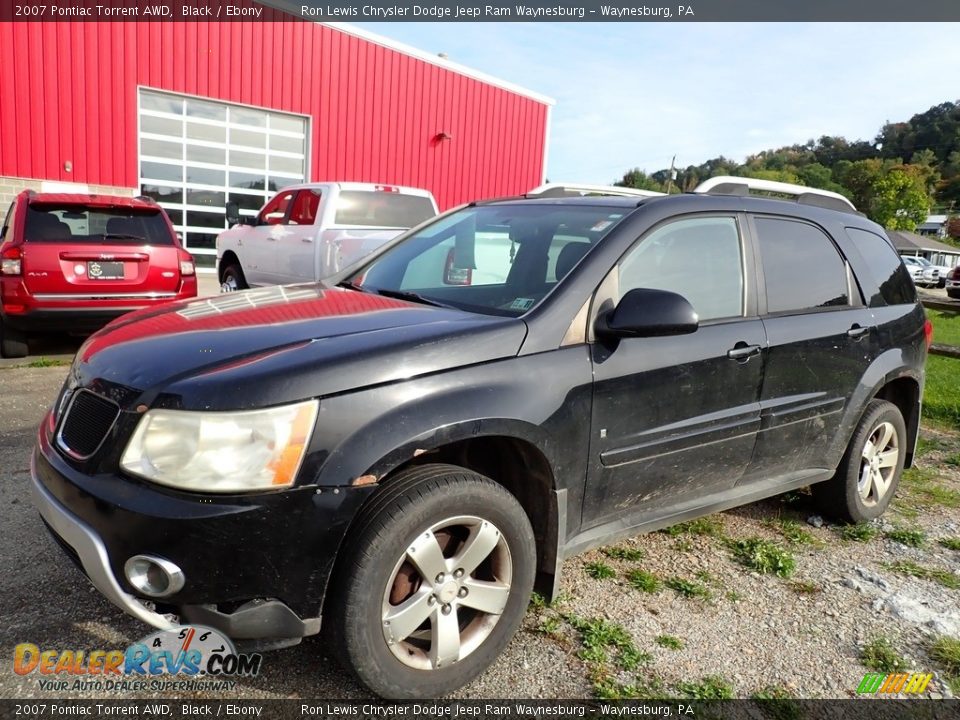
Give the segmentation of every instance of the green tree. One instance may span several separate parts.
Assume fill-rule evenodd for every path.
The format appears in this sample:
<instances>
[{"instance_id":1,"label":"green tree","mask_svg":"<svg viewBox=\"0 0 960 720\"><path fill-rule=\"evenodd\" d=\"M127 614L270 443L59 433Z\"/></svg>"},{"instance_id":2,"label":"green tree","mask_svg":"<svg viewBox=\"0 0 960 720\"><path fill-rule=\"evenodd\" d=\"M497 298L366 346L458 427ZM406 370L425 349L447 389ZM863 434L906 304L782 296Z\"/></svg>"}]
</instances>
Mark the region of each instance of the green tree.
<instances>
[{"instance_id":1,"label":"green tree","mask_svg":"<svg viewBox=\"0 0 960 720\"><path fill-rule=\"evenodd\" d=\"M892 169L876 178L871 187L872 196L869 205L864 208L871 219L889 229L913 231L928 216L931 204L921 172L907 170L911 165Z\"/></svg>"},{"instance_id":2,"label":"green tree","mask_svg":"<svg viewBox=\"0 0 960 720\"><path fill-rule=\"evenodd\" d=\"M645 172L637 168L633 168L624 174L622 178L614 183L616 186L647 190L662 191L662 186Z\"/></svg>"}]
</instances>

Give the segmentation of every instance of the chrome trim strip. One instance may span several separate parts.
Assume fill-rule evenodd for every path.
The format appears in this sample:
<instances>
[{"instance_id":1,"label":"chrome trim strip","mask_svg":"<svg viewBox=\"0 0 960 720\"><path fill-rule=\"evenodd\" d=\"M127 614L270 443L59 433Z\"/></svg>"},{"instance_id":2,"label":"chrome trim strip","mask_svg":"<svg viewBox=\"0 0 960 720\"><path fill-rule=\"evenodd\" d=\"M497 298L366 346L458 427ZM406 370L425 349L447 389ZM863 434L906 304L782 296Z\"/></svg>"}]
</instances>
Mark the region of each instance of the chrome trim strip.
<instances>
[{"instance_id":1,"label":"chrome trim strip","mask_svg":"<svg viewBox=\"0 0 960 720\"><path fill-rule=\"evenodd\" d=\"M73 294L69 293L57 294L34 294L33 297L38 300L82 300L107 299L162 298L172 298L178 295L174 292L143 292L141 293L123 293L101 294Z\"/></svg>"},{"instance_id":2,"label":"chrome trim strip","mask_svg":"<svg viewBox=\"0 0 960 720\"><path fill-rule=\"evenodd\" d=\"M41 483L36 472L35 453L31 458L31 490L34 504L47 524L76 552L85 571L94 587L115 605L134 617L164 631L178 626L167 617L148 609L134 597L122 589L112 572L106 547L98 535L80 519L67 511Z\"/></svg>"},{"instance_id":3,"label":"chrome trim strip","mask_svg":"<svg viewBox=\"0 0 960 720\"><path fill-rule=\"evenodd\" d=\"M120 415L121 411L120 407L113 401L98 395L86 389L81 389L73 392L66 407L60 417L56 431L55 441L57 446L72 458L76 460L84 460L88 459L97 453L103 445ZM81 455L70 448L65 441L62 436L64 426L69 418L74 403L78 397L85 393L90 394L99 399L114 405L116 409L114 417L107 427L101 440L93 451L86 455Z\"/></svg>"}]
</instances>

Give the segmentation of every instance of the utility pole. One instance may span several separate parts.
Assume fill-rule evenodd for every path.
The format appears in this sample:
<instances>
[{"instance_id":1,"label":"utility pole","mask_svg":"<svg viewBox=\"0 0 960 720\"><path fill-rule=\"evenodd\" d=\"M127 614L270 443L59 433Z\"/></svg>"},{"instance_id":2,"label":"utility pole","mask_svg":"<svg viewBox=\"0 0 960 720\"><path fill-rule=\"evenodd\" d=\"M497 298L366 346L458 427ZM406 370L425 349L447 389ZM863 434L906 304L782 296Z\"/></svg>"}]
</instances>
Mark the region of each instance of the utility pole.
<instances>
[{"instance_id":1,"label":"utility pole","mask_svg":"<svg viewBox=\"0 0 960 720\"><path fill-rule=\"evenodd\" d=\"M673 181L676 179L677 175L675 168L675 161L676 157L675 154L672 158L671 163L668 180L666 191L667 196L671 193Z\"/></svg>"}]
</instances>

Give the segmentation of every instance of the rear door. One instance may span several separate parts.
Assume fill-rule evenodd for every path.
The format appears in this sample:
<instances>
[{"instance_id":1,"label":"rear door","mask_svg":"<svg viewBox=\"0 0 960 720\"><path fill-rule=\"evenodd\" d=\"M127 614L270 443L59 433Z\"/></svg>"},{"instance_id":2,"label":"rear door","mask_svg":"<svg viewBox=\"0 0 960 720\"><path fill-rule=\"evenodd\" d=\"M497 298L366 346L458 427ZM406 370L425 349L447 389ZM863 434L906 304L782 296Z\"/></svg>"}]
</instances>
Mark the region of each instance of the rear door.
<instances>
[{"instance_id":1,"label":"rear door","mask_svg":"<svg viewBox=\"0 0 960 720\"><path fill-rule=\"evenodd\" d=\"M747 250L743 245L737 216L699 216L661 224L638 242L615 269L614 302L633 288L657 288L679 293L690 301L700 318L700 328L692 334L666 337L624 338L613 344L597 341L592 348L595 375L590 466L583 510L585 529L628 515L631 526L663 514L668 508L677 512L708 503L708 498L732 489L750 462L760 422L759 401L765 345L762 322L755 316Z\"/></svg>"},{"instance_id":2,"label":"rear door","mask_svg":"<svg viewBox=\"0 0 960 720\"><path fill-rule=\"evenodd\" d=\"M277 236L276 282L283 283L308 282L315 280L318 227L318 213L321 201L321 191L312 189L301 189L296 194L284 227L285 231Z\"/></svg>"},{"instance_id":3,"label":"rear door","mask_svg":"<svg viewBox=\"0 0 960 720\"><path fill-rule=\"evenodd\" d=\"M827 452L838 430L843 411L873 358L874 319L870 310L865 307L845 260L832 239L821 227L797 219L756 215L752 220L765 291L759 298L769 347L761 396L761 426L750 479L768 478L832 466Z\"/></svg>"},{"instance_id":4,"label":"rear door","mask_svg":"<svg viewBox=\"0 0 960 720\"><path fill-rule=\"evenodd\" d=\"M175 294L180 284L179 258L172 231L162 211L116 206L90 206L71 204L29 204L24 229L23 275L30 293L50 300L95 298L105 295L157 297Z\"/></svg>"}]
</instances>

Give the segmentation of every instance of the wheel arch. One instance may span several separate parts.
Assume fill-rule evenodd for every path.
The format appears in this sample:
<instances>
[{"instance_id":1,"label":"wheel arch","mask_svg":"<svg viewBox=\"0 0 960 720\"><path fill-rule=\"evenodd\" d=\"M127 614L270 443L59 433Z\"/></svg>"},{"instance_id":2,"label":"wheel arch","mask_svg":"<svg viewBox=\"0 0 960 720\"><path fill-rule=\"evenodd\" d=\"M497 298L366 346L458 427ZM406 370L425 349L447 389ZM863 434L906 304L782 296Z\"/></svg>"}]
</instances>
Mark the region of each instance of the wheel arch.
<instances>
[{"instance_id":1,"label":"wheel arch","mask_svg":"<svg viewBox=\"0 0 960 720\"><path fill-rule=\"evenodd\" d=\"M908 468L912 466L919 430L921 403L920 399L922 390L919 381L911 376L903 375L888 380L875 391L873 398L887 401L897 406L903 416L906 428L907 442L904 467Z\"/></svg>"},{"instance_id":2,"label":"wheel arch","mask_svg":"<svg viewBox=\"0 0 960 720\"><path fill-rule=\"evenodd\" d=\"M218 264L218 281L223 282L223 274L225 269L230 265L235 264L242 268L239 258L233 250L226 250L223 254Z\"/></svg>"}]
</instances>

